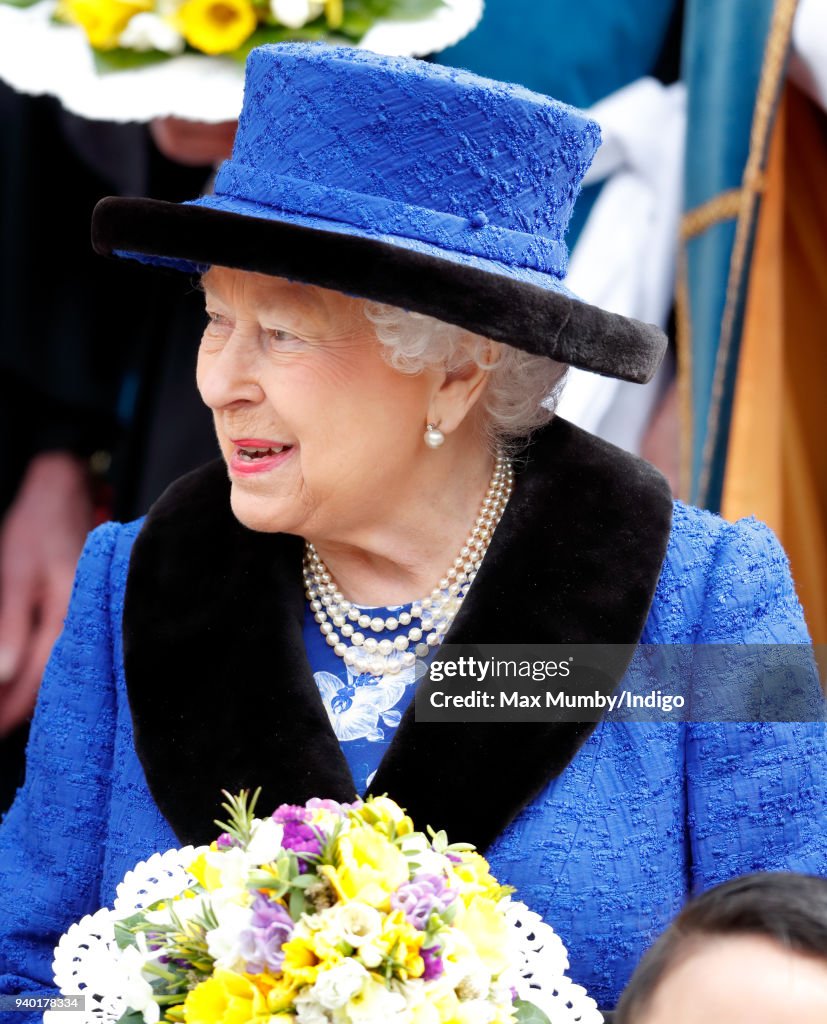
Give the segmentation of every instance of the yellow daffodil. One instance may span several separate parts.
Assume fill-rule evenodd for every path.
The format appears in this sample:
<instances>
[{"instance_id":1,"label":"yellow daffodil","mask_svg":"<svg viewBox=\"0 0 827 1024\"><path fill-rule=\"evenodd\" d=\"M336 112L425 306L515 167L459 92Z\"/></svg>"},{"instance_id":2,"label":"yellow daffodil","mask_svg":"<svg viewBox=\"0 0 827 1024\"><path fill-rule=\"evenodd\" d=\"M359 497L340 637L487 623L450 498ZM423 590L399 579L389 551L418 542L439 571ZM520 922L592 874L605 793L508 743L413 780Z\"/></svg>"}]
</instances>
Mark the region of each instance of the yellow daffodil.
<instances>
[{"instance_id":1,"label":"yellow daffodil","mask_svg":"<svg viewBox=\"0 0 827 1024\"><path fill-rule=\"evenodd\" d=\"M153 6L152 0L61 0L57 10L57 16L61 19L80 26L84 31L91 45L98 50L112 49L118 46L119 37L135 14L151 10Z\"/></svg>"},{"instance_id":2,"label":"yellow daffodil","mask_svg":"<svg viewBox=\"0 0 827 1024\"><path fill-rule=\"evenodd\" d=\"M363 903L381 910L390 910L390 894L408 879L408 863L401 851L383 835L371 829L359 828L341 836L338 843L340 866L322 865L319 870L326 876L342 899L358 899Z\"/></svg>"},{"instance_id":3,"label":"yellow daffodil","mask_svg":"<svg viewBox=\"0 0 827 1024\"><path fill-rule=\"evenodd\" d=\"M177 16L179 30L190 45L201 52L212 55L231 52L239 48L251 35L257 26L257 18L251 0L187 0L179 10Z\"/></svg>"},{"instance_id":4,"label":"yellow daffodil","mask_svg":"<svg viewBox=\"0 0 827 1024\"><path fill-rule=\"evenodd\" d=\"M268 1021L271 1015L265 996L249 977L224 970L217 969L212 977L202 982L189 993L184 1003L184 1021L188 1024L247 1024L258 1021Z\"/></svg>"}]
</instances>

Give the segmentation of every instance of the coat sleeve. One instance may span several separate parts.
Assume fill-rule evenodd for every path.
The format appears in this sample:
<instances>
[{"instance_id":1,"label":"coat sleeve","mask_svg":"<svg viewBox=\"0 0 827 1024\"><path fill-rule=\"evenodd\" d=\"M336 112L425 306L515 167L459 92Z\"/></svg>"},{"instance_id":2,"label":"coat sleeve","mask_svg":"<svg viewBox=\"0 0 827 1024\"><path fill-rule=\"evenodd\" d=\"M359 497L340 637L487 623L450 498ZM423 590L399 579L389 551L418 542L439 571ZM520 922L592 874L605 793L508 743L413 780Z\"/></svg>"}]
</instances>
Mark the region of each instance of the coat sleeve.
<instances>
[{"instance_id":1,"label":"coat sleeve","mask_svg":"<svg viewBox=\"0 0 827 1024\"><path fill-rule=\"evenodd\" d=\"M57 940L70 924L98 908L100 875L109 802L115 716L110 570L122 526L108 523L92 532L81 556L67 618L45 672L28 746L26 779L0 829L0 995L53 995L51 962ZM0 1013L0 1020L23 1024L42 1019L40 1014Z\"/></svg>"},{"instance_id":2,"label":"coat sleeve","mask_svg":"<svg viewBox=\"0 0 827 1024\"><path fill-rule=\"evenodd\" d=\"M791 870L827 876L827 731L817 671L808 675L797 708L802 708L807 721L698 722L687 725L686 744L688 833L691 845L692 891L697 893L732 877L759 870ZM771 530L752 519L723 526L708 579L698 642L709 644L807 644L809 638L784 551Z\"/></svg>"}]
</instances>

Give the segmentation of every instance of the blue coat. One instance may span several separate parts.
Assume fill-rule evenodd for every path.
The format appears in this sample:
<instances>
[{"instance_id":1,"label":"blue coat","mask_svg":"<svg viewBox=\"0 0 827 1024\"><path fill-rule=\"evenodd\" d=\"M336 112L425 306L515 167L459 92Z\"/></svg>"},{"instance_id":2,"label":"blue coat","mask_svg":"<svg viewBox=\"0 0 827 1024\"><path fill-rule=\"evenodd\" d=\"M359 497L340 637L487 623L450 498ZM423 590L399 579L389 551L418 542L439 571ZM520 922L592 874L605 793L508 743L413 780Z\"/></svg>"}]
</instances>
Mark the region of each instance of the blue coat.
<instances>
[{"instance_id":1,"label":"blue coat","mask_svg":"<svg viewBox=\"0 0 827 1024\"><path fill-rule=\"evenodd\" d=\"M604 1008L613 1006L640 955L691 894L736 875L760 869L788 869L827 874L825 731L823 723L602 723L586 737L564 768L500 832L486 851L495 872L558 929L570 952L573 978L585 985ZM0 992L42 991L50 985L51 951L60 933L81 916L113 901L116 885L130 867L153 852L182 844L158 806L170 797L146 780L152 761L135 753L152 747L153 721L135 716L136 696L127 679L134 659L127 649L125 674L122 623L131 556L141 522L103 525L90 536L81 560L68 617L46 673L31 735L27 781L0 830ZM752 519L729 525L714 515L677 503L668 536L641 640L646 643L800 643L808 638L784 554L768 529ZM155 726L185 780L187 738L196 735L199 715L215 715L228 729L209 738L218 761L233 744L232 715L244 705L242 677L208 693L198 676L179 675L177 684L193 711L191 724L173 720L159 690ZM198 657L187 638L186 608L171 625L187 659ZM191 783L170 778L166 788L186 801ZM189 506L186 530L197 533L199 519ZM243 627L233 621L218 624L231 633ZM223 580L207 557L214 585ZM520 494L515 489L514 514L520 513ZM281 747L275 743L270 755L278 763ZM207 602L196 580L191 592ZM554 478L559 496L563 472ZM514 758L514 779L522 768Z\"/></svg>"}]
</instances>

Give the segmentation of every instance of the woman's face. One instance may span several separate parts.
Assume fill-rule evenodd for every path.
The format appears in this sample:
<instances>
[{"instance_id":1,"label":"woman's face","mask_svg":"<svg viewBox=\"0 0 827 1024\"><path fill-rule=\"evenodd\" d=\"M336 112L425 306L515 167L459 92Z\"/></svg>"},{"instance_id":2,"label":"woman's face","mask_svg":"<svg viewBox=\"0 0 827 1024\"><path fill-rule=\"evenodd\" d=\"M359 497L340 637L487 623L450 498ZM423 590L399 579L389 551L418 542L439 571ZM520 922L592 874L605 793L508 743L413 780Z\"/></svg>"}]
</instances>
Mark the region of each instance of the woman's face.
<instances>
[{"instance_id":1,"label":"woman's face","mask_svg":"<svg viewBox=\"0 0 827 1024\"><path fill-rule=\"evenodd\" d=\"M658 985L645 1012L634 1019L634 1024L771 1024L823 1024L827 1019L827 963L822 959L803 955L783 948L779 943L763 936L744 935L705 939L665 975Z\"/></svg>"},{"instance_id":2,"label":"woman's face","mask_svg":"<svg viewBox=\"0 0 827 1024\"><path fill-rule=\"evenodd\" d=\"M202 399L213 411L218 440L230 474L234 515L246 526L259 531L293 533L316 540L348 540L373 518L380 519L409 492L419 473L426 472L428 451L422 440L432 396L438 388L441 375L433 371L411 376L401 374L386 364L371 324L363 314L361 301L333 291L257 274L215 267L204 276L207 309L210 319L199 350L197 380Z\"/></svg>"}]
</instances>

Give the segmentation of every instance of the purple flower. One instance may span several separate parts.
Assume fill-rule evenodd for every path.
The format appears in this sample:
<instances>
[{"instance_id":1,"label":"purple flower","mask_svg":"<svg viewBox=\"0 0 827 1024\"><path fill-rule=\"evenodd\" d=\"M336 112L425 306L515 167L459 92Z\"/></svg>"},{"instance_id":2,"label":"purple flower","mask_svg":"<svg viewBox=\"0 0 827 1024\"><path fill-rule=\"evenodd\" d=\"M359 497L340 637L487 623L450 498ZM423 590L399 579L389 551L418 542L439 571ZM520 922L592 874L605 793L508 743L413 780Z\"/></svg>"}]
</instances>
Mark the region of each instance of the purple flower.
<instances>
[{"instance_id":1,"label":"purple flower","mask_svg":"<svg viewBox=\"0 0 827 1024\"><path fill-rule=\"evenodd\" d=\"M329 799L324 799L313 797L307 803L307 808L311 810L324 810L343 817L350 811L355 809L361 805L361 801L350 803L342 803Z\"/></svg>"},{"instance_id":2,"label":"purple flower","mask_svg":"<svg viewBox=\"0 0 827 1024\"><path fill-rule=\"evenodd\" d=\"M226 850L236 846L239 844L227 833L222 833L216 841L216 843L218 850Z\"/></svg>"},{"instance_id":3,"label":"purple flower","mask_svg":"<svg viewBox=\"0 0 827 1024\"><path fill-rule=\"evenodd\" d=\"M241 933L240 944L242 955L247 959L246 972L256 974L265 972L278 973L281 969L284 958L283 946L290 938L295 925L287 911L282 905L269 899L267 895L259 893L253 901L251 927Z\"/></svg>"},{"instance_id":4,"label":"purple flower","mask_svg":"<svg viewBox=\"0 0 827 1024\"><path fill-rule=\"evenodd\" d=\"M447 887L445 881L441 876L423 873L417 875L410 881L401 885L391 896L392 907L403 911L409 923L419 930L424 930L432 913L444 910L456 897L456 892Z\"/></svg>"},{"instance_id":5,"label":"purple flower","mask_svg":"<svg viewBox=\"0 0 827 1024\"><path fill-rule=\"evenodd\" d=\"M428 947L420 949L420 954L424 963L424 971L422 977L424 981L434 980L442 976L444 972L444 966L440 956L440 951L439 947Z\"/></svg>"},{"instance_id":6,"label":"purple flower","mask_svg":"<svg viewBox=\"0 0 827 1024\"><path fill-rule=\"evenodd\" d=\"M307 864L302 860L301 854L318 855L321 851L321 843L315 830L308 823L312 818L312 811L302 806L283 804L273 814L273 819L284 826L282 841L282 847L296 853L300 857L299 869L300 873L307 873Z\"/></svg>"},{"instance_id":7,"label":"purple flower","mask_svg":"<svg viewBox=\"0 0 827 1024\"><path fill-rule=\"evenodd\" d=\"M308 822L312 819L312 812L304 806L298 805L282 804L271 814L275 822L282 824Z\"/></svg>"}]
</instances>

